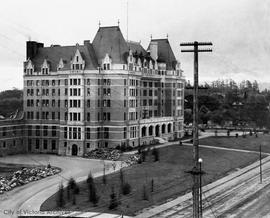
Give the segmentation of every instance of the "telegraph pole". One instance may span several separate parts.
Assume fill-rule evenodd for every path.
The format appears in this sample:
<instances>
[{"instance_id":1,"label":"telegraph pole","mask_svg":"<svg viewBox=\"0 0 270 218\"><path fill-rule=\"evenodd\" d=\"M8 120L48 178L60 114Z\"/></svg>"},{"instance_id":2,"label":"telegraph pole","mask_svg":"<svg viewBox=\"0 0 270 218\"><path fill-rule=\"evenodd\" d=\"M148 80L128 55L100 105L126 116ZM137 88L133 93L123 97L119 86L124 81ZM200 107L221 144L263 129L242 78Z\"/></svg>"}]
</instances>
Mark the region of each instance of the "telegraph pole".
<instances>
[{"instance_id":1,"label":"telegraph pole","mask_svg":"<svg viewBox=\"0 0 270 218\"><path fill-rule=\"evenodd\" d=\"M195 41L193 42L185 43L181 43L180 46L193 46L193 49L181 50L181 52L190 52L194 53L194 80L193 101L193 156L194 166L192 170L188 172L191 173L193 177L193 186L192 190L193 202L193 218L201 218L202 214L200 208L201 203L200 205L202 199L200 199L200 178L199 157L199 150L198 129L198 53L201 52L212 52L212 49L199 49L199 46L212 46L212 42L199 42Z\"/></svg>"}]
</instances>

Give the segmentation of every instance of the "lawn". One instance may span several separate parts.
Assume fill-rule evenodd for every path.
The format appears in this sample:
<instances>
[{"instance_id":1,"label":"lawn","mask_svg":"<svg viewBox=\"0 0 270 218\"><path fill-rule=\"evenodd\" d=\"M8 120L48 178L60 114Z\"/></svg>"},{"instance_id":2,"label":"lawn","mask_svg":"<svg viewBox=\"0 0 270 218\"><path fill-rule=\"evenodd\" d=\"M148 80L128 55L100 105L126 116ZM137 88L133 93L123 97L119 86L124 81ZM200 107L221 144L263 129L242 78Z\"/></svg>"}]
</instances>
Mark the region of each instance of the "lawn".
<instances>
[{"instance_id":1,"label":"lawn","mask_svg":"<svg viewBox=\"0 0 270 218\"><path fill-rule=\"evenodd\" d=\"M88 200L88 194L87 183L83 182L79 184L80 192L76 197L76 206L66 199L67 191L64 189L64 194L66 203L64 208L57 208L56 203L56 195L51 196L41 207L41 210L74 210L93 211L124 214L129 215L133 215L138 211L149 206L163 203L170 199L177 197L191 191L192 179L190 175L184 171L191 170L193 164L192 159L192 146L182 146L175 145L159 149L160 159L158 162L153 162L151 155L147 156L146 161L141 164L134 165L128 168L124 169L124 178L131 186L132 190L130 194L125 196L120 195L120 179L119 173L112 174L107 176L107 185L102 184L102 177L95 179L96 186L100 199L96 208ZM203 185L210 183L230 173L236 169L250 164L258 159L258 155L240 152L224 151L206 148L202 148L200 152L203 159L203 170L207 173L203 177ZM116 210L112 211L108 210L112 185L114 188L118 197L120 196L121 204ZM146 188L148 200L143 200L143 189L144 185ZM154 193L151 192L151 182L152 178L154 182Z\"/></svg>"},{"instance_id":2,"label":"lawn","mask_svg":"<svg viewBox=\"0 0 270 218\"><path fill-rule=\"evenodd\" d=\"M233 136L228 137L226 136L221 136L204 138L199 140L199 144L204 145L214 146L221 147L231 148L247 150L255 151L259 151L259 146L261 143L262 147L262 152L265 152L270 153L270 135L268 135L258 134L258 135L257 139L253 134L252 136L248 135L244 139L241 135L237 138Z\"/></svg>"}]
</instances>

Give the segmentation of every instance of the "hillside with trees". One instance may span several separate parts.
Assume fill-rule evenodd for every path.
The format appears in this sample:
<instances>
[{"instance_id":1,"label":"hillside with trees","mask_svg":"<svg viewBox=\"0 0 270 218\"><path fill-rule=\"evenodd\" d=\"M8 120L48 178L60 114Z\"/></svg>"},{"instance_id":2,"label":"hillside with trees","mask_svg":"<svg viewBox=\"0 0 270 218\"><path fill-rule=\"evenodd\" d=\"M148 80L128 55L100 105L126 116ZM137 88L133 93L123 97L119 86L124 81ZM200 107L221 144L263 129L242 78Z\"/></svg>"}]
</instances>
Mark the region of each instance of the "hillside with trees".
<instances>
[{"instance_id":1,"label":"hillside with trees","mask_svg":"<svg viewBox=\"0 0 270 218\"><path fill-rule=\"evenodd\" d=\"M6 118L13 114L18 110L22 110L23 108L23 94L22 90L14 89L12 90L8 90L0 92L0 115Z\"/></svg>"},{"instance_id":2,"label":"hillside with trees","mask_svg":"<svg viewBox=\"0 0 270 218\"><path fill-rule=\"evenodd\" d=\"M199 104L199 122L202 124L208 124L210 123L222 126L226 125L256 127L270 127L270 115L269 110L270 94L269 90L260 91L258 85L257 81L250 82L249 80L244 80L238 84L232 80L217 80L210 83L206 83L199 87L198 106ZM187 83L185 91L185 123L187 124L192 123L193 87Z\"/></svg>"}]
</instances>

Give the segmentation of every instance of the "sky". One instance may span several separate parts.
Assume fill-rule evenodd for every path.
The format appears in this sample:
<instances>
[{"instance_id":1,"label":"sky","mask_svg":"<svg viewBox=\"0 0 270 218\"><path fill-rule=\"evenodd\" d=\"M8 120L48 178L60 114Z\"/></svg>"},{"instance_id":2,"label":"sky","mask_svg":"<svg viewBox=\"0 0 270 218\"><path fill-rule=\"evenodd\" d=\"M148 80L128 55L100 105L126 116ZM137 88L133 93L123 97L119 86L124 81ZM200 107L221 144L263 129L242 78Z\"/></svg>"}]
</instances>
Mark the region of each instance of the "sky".
<instances>
[{"instance_id":1,"label":"sky","mask_svg":"<svg viewBox=\"0 0 270 218\"><path fill-rule=\"evenodd\" d=\"M142 45L147 48L151 37L156 38L166 38L167 35L176 57L180 62L186 79L192 82L193 74L193 53L181 53L180 42L207 41L213 42L213 53L199 53L199 79L200 83L221 79L233 79L237 81L246 80L256 80L261 83L270 83L270 0L167 0L127 0L111 0L9 0L1 3L0 16L0 90L23 88L23 62L26 58L26 40L32 40L41 42L48 46L52 44L69 45L82 44L84 39L92 41L96 33L100 20L101 26L110 26L119 24L124 37L134 41L141 41Z\"/></svg>"}]
</instances>

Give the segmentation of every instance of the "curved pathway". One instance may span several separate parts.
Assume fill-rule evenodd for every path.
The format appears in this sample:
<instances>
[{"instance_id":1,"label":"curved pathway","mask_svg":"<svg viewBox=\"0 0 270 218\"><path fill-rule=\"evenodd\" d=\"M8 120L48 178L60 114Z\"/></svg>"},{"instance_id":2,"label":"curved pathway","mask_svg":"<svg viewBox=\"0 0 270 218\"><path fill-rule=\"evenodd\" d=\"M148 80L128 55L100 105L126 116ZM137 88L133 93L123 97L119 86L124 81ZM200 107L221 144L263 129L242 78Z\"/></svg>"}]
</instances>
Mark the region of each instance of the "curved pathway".
<instances>
[{"instance_id":1,"label":"curved pathway","mask_svg":"<svg viewBox=\"0 0 270 218\"><path fill-rule=\"evenodd\" d=\"M2 157L0 158L0 162L6 163L40 165L46 165L49 163L53 166L61 168L63 170L59 174L26 184L26 185L18 187L0 196L0 218L13 217L18 217L18 215L22 215L29 214L29 215L38 214L41 204L49 197L57 191L60 183L66 185L69 178L72 177L78 181L85 180L90 171L95 176L102 175L104 166L105 163L107 173L112 172L112 161L108 161L88 159L77 157L71 157L40 154L27 154L22 155L17 155ZM120 162L116 162L116 170L120 168L121 166Z\"/></svg>"}]
</instances>

